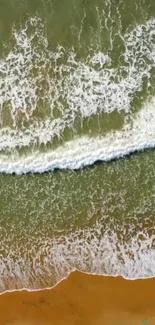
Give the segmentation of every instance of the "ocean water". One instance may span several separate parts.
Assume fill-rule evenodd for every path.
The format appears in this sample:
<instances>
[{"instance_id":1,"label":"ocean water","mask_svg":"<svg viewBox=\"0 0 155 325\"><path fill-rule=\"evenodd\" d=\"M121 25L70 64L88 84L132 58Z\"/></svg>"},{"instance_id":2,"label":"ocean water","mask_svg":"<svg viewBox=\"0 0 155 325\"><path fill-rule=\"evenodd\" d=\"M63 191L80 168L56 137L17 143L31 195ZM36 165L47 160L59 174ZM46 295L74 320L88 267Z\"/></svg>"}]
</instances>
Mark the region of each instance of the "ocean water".
<instances>
[{"instance_id":1,"label":"ocean water","mask_svg":"<svg viewBox=\"0 0 155 325\"><path fill-rule=\"evenodd\" d=\"M0 0L0 244L0 292L25 288L34 290L54 286L76 269L90 274L119 275L131 279L155 277L155 93L155 2L151 0L64 0L60 2L56 0Z\"/></svg>"}]
</instances>

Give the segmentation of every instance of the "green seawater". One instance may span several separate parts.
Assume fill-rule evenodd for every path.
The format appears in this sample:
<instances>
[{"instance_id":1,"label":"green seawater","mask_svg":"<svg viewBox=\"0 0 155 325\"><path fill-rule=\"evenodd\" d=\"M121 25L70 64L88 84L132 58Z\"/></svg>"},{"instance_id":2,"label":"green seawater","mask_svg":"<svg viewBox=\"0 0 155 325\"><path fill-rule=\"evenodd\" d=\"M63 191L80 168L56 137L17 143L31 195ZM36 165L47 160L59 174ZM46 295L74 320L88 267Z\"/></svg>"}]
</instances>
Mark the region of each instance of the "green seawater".
<instances>
[{"instance_id":1,"label":"green seawater","mask_svg":"<svg viewBox=\"0 0 155 325\"><path fill-rule=\"evenodd\" d=\"M155 213L155 95L155 2L151 0L69 0L58 1L54 0L0 0L0 243L0 292L24 288L38 289L52 286L76 269L90 273L112 275L121 275L128 278L151 277L155 275L154 225Z\"/></svg>"}]
</instances>

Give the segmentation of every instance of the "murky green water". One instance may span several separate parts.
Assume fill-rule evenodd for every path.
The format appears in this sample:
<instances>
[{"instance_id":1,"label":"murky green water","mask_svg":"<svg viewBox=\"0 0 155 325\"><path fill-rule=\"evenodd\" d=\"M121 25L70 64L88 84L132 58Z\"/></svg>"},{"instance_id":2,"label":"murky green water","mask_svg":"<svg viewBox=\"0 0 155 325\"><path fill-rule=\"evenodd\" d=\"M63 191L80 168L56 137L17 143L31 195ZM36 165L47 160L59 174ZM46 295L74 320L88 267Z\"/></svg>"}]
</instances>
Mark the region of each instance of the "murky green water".
<instances>
[{"instance_id":1,"label":"murky green water","mask_svg":"<svg viewBox=\"0 0 155 325\"><path fill-rule=\"evenodd\" d=\"M155 130L155 4L152 0L120 1L88 1L84 0L68 1L41 0L37 1L19 0L9 1L0 1L0 191L0 290L27 288L37 288L53 286L75 269L92 273L114 275L119 274L130 278L149 277L154 276L155 255L154 250L154 231L155 165L154 160Z\"/></svg>"}]
</instances>

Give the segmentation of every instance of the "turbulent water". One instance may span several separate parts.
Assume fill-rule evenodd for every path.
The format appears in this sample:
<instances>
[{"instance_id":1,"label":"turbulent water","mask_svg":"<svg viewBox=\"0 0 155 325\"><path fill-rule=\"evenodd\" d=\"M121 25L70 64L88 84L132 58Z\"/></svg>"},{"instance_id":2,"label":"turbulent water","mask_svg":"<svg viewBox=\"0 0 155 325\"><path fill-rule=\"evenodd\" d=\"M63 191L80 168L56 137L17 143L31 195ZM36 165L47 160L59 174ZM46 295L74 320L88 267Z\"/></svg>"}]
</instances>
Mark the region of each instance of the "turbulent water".
<instances>
[{"instance_id":1,"label":"turbulent water","mask_svg":"<svg viewBox=\"0 0 155 325\"><path fill-rule=\"evenodd\" d=\"M155 276L155 150L155 1L148 0L64 0L60 3L56 0L18 0L6 1L0 0L0 243L0 292L24 288L37 289L53 286L75 269L90 273L112 275L120 275L131 279Z\"/></svg>"}]
</instances>

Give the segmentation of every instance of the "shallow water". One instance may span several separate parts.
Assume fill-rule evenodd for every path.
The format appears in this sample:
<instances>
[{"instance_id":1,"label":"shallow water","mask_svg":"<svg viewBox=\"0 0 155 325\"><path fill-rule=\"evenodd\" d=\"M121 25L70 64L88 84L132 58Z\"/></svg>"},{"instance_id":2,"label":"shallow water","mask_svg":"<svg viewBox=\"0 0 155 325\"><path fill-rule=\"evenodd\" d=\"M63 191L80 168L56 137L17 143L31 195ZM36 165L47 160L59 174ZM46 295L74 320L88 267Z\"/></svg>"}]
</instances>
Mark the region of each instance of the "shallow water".
<instances>
[{"instance_id":1,"label":"shallow water","mask_svg":"<svg viewBox=\"0 0 155 325\"><path fill-rule=\"evenodd\" d=\"M153 277L155 272L154 231L154 202L155 190L154 186L155 106L155 5L152 1L81 1L64 1L60 4L55 1L11 1L6 3L0 0L0 185L0 238L1 242L0 257L0 291L24 288L38 289L52 286L65 277L74 269L97 274L122 275L128 278Z\"/></svg>"}]
</instances>

